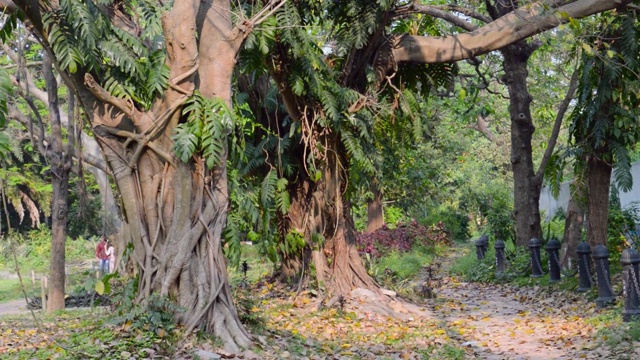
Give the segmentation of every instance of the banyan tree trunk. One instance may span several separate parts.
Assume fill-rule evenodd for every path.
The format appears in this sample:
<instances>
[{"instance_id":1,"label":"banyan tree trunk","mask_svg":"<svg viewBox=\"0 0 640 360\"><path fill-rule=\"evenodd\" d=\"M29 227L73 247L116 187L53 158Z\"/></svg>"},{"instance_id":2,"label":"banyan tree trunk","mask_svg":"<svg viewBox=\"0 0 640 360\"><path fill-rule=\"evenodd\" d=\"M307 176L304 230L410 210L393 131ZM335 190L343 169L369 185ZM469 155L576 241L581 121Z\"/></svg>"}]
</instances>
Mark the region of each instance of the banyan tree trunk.
<instances>
[{"instance_id":1,"label":"banyan tree trunk","mask_svg":"<svg viewBox=\"0 0 640 360\"><path fill-rule=\"evenodd\" d=\"M210 170L198 154L185 163L173 155L171 139L178 124L185 121L181 111L186 101L197 89L204 98L219 98L231 107L231 81L237 53L243 40L243 33L235 31L229 17L229 3L224 1L203 2L185 1L174 2L172 9L161 18L167 47L166 63L169 69L169 86L150 108L144 111L109 95L90 74L73 78L79 89L81 102L89 115L92 126L121 196L128 237L133 244L132 258L139 278L138 301L145 302L154 293L174 299L183 310L175 314L175 319L189 331L200 329L219 337L227 349L234 352L250 344L250 336L240 322L231 295L222 246L222 232L225 224L228 205L226 162L226 139L219 140L224 151L217 166Z\"/></svg>"},{"instance_id":2,"label":"banyan tree trunk","mask_svg":"<svg viewBox=\"0 0 640 360\"><path fill-rule=\"evenodd\" d=\"M379 293L380 288L367 272L357 250L355 242L355 229L351 215L349 203L342 197L346 186L343 176L347 176L337 157L341 152L337 150L328 152L327 160L321 165L322 178L316 182L306 178L294 184L291 206L287 218L287 230L294 230L304 235L306 244L305 251L300 254L297 259L284 259L282 276L296 276L298 281L301 275L306 277L299 282L304 283L309 280L309 264L313 263L318 288L332 295L346 294L356 288L365 288ZM333 149L339 149L337 138L333 137L328 144L333 145ZM347 160L342 159L343 166Z\"/></svg>"}]
</instances>

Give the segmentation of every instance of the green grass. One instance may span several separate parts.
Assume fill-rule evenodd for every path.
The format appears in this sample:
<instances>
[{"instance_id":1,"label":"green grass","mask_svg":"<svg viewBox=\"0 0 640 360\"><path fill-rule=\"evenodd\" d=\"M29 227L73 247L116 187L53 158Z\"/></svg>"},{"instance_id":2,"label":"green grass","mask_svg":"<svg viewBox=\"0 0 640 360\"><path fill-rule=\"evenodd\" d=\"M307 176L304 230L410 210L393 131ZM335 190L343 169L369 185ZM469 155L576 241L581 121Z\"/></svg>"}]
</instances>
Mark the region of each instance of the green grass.
<instances>
[{"instance_id":1,"label":"green grass","mask_svg":"<svg viewBox=\"0 0 640 360\"><path fill-rule=\"evenodd\" d=\"M0 303L23 298L23 293L18 279L0 279ZM39 286L32 285L31 280L24 279L25 283L25 289L29 297L39 295L40 290Z\"/></svg>"},{"instance_id":2,"label":"green grass","mask_svg":"<svg viewBox=\"0 0 640 360\"><path fill-rule=\"evenodd\" d=\"M49 268L51 252L51 235L50 230L46 230L32 231L23 236L18 234L12 235L11 242L15 246L11 247L8 242L0 242L0 269L13 272L14 266L13 254L14 250L18 260L18 265L21 271L26 274L33 270L39 273L47 272ZM65 245L65 256L67 264L75 262L80 262L94 258L95 241L91 241L80 238L74 240L67 238Z\"/></svg>"},{"instance_id":3,"label":"green grass","mask_svg":"<svg viewBox=\"0 0 640 360\"><path fill-rule=\"evenodd\" d=\"M434 256L433 254L424 253L423 251L417 249L406 253L393 252L387 256L380 259L377 264L377 270L375 275L381 275L380 272L383 272L388 269L393 272L398 280L404 280L415 276L418 274L422 267L430 265L433 262Z\"/></svg>"},{"instance_id":4,"label":"green grass","mask_svg":"<svg viewBox=\"0 0 640 360\"><path fill-rule=\"evenodd\" d=\"M249 267L246 279L247 283L253 284L263 279L273 272L274 266L267 258L260 255L257 246L245 244L241 244L241 255L240 264L238 267L230 266L228 269L230 285L235 286L241 284L244 278L241 265L243 261L246 261Z\"/></svg>"}]
</instances>

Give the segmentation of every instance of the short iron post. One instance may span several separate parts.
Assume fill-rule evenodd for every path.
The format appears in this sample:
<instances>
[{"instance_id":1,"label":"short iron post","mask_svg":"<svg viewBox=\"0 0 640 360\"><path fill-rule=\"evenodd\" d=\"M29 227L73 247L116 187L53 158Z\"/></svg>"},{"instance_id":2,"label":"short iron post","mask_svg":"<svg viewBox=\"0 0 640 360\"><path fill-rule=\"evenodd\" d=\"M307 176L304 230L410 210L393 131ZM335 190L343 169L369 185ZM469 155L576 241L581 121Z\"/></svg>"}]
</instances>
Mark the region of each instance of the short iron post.
<instances>
[{"instance_id":1,"label":"short iron post","mask_svg":"<svg viewBox=\"0 0 640 360\"><path fill-rule=\"evenodd\" d=\"M483 247L484 247L484 251L485 255L488 251L489 249L489 239L488 235L484 234L481 236Z\"/></svg>"},{"instance_id":2,"label":"short iron post","mask_svg":"<svg viewBox=\"0 0 640 360\"><path fill-rule=\"evenodd\" d=\"M604 308L615 298L611 286L609 266L609 253L606 247L601 244L599 244L594 248L593 255L597 277L598 297L596 300L596 304L598 308Z\"/></svg>"},{"instance_id":3,"label":"short iron post","mask_svg":"<svg viewBox=\"0 0 640 360\"><path fill-rule=\"evenodd\" d=\"M543 272L542 270L540 252L541 244L540 240L536 238L532 238L529 242L529 246L531 258L531 278L538 278L543 276Z\"/></svg>"},{"instance_id":4,"label":"short iron post","mask_svg":"<svg viewBox=\"0 0 640 360\"><path fill-rule=\"evenodd\" d=\"M561 280L561 274L560 270L559 257L560 243L555 239L551 239L545 247L548 255L549 280L551 282L556 282Z\"/></svg>"},{"instance_id":5,"label":"short iron post","mask_svg":"<svg viewBox=\"0 0 640 360\"><path fill-rule=\"evenodd\" d=\"M502 273L505 269L505 245L504 241L500 240L496 240L495 244L494 245L496 256L496 272L498 273Z\"/></svg>"},{"instance_id":6,"label":"short iron post","mask_svg":"<svg viewBox=\"0 0 640 360\"><path fill-rule=\"evenodd\" d=\"M577 249L579 272L579 285L577 291L580 292L584 292L588 291L591 287L590 259L591 251L590 246L587 242L583 242L577 245Z\"/></svg>"},{"instance_id":7,"label":"short iron post","mask_svg":"<svg viewBox=\"0 0 640 360\"><path fill-rule=\"evenodd\" d=\"M640 316L640 281L639 270L640 256L635 249L630 248L623 251L621 257L621 262L623 266L624 283L623 288L624 289L625 307L622 313L623 321L628 322Z\"/></svg>"},{"instance_id":8,"label":"short iron post","mask_svg":"<svg viewBox=\"0 0 640 360\"><path fill-rule=\"evenodd\" d=\"M482 260L485 258L485 254L488 246L488 238L487 238L483 235L475 241L475 244L477 252L477 258L478 260Z\"/></svg>"}]
</instances>

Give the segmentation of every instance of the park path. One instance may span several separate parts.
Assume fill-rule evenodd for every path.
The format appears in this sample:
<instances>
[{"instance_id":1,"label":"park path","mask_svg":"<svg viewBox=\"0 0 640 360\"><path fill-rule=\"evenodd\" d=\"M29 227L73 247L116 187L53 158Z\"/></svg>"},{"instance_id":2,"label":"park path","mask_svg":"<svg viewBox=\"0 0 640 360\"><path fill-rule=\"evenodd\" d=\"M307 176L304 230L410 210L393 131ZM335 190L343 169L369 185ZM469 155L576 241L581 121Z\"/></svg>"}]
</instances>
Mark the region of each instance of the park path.
<instances>
[{"instance_id":1,"label":"park path","mask_svg":"<svg viewBox=\"0 0 640 360\"><path fill-rule=\"evenodd\" d=\"M469 359L507 360L580 359L640 358L640 349L631 351L623 356L615 349L608 348L596 339L596 330L587 319L597 315L598 311L593 302L588 300L586 294L561 291L548 286L524 286L504 285L460 282L445 275L443 285L436 291L437 297L430 306L435 314L442 322L443 327L448 329L448 335L464 347ZM444 269L461 254L459 252L444 260Z\"/></svg>"},{"instance_id":2,"label":"park path","mask_svg":"<svg viewBox=\"0 0 640 360\"><path fill-rule=\"evenodd\" d=\"M0 316L17 314L30 313L26 306L26 303L24 299L18 300L13 300L6 302L0 303Z\"/></svg>"}]
</instances>

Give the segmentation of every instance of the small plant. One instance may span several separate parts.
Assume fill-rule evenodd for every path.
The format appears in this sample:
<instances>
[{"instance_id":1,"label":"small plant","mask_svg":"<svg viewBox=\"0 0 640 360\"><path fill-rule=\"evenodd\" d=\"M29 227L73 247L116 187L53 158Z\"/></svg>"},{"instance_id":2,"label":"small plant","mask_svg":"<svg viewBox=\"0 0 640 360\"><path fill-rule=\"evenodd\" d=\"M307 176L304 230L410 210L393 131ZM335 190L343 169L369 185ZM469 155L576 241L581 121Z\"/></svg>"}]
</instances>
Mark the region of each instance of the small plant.
<instances>
[{"instance_id":1,"label":"small plant","mask_svg":"<svg viewBox=\"0 0 640 360\"><path fill-rule=\"evenodd\" d=\"M257 311L260 305L260 301L253 296L253 289L246 287L235 287L233 293L233 297L239 317L242 323L253 328L262 330L266 323L260 312Z\"/></svg>"},{"instance_id":2,"label":"small plant","mask_svg":"<svg viewBox=\"0 0 640 360\"><path fill-rule=\"evenodd\" d=\"M168 298L153 293L144 304L131 303L131 306L122 306L118 308L118 315L112 319L115 324L130 326L131 329L138 330L150 331L157 334L161 337L177 328L174 317L181 309L175 302Z\"/></svg>"},{"instance_id":3,"label":"small plant","mask_svg":"<svg viewBox=\"0 0 640 360\"><path fill-rule=\"evenodd\" d=\"M495 251L492 246L489 246L489 250L485 255L484 259L480 261L478 260L475 252L470 251L465 255L457 260L455 264L450 269L450 274L460 276L467 282L491 282L506 283L520 277L528 276L530 264L530 256L528 251L523 248L517 248L511 252L508 252L507 259L507 267L505 271L501 273L496 273L495 255ZM542 262L544 263L544 257Z\"/></svg>"}]
</instances>

